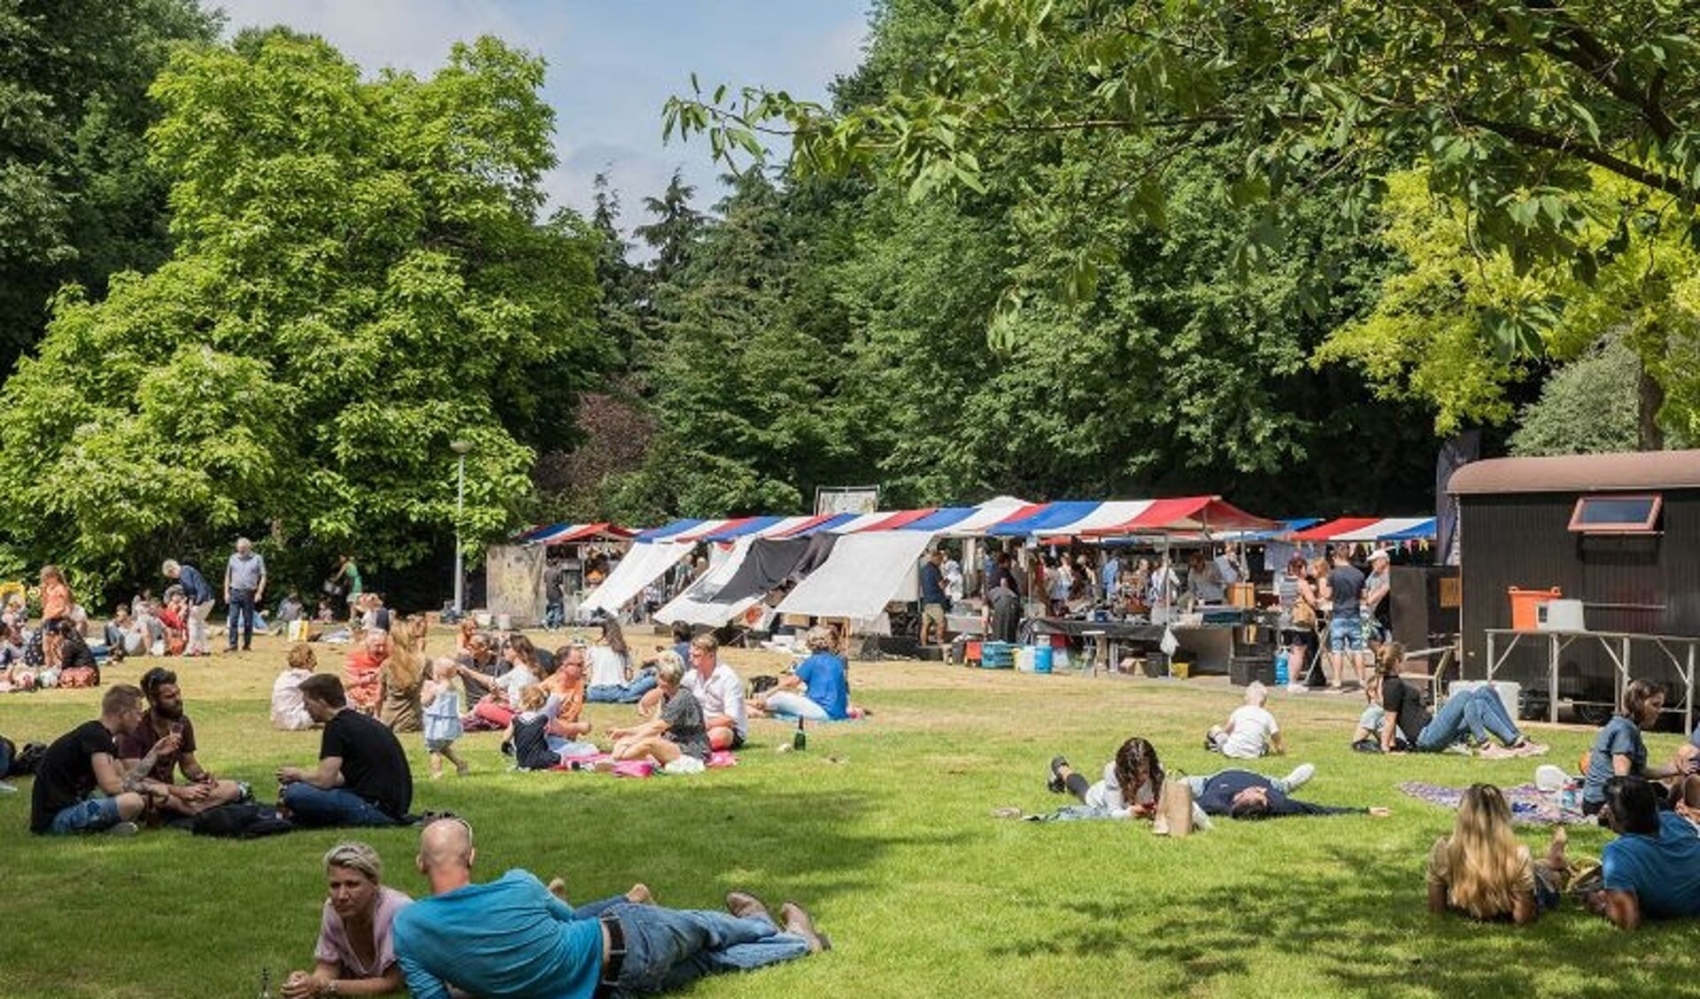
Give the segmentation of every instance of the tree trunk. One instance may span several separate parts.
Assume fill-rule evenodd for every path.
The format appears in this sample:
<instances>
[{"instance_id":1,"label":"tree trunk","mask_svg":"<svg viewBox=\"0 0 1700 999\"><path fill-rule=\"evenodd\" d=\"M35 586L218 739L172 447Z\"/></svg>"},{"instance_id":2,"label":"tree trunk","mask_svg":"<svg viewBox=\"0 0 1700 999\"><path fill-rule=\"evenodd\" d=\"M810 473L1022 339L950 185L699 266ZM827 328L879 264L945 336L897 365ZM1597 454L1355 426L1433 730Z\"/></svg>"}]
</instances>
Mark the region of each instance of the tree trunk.
<instances>
[{"instance_id":1,"label":"tree trunk","mask_svg":"<svg viewBox=\"0 0 1700 999\"><path fill-rule=\"evenodd\" d=\"M1664 438L1658 422L1658 417L1665 401L1665 390L1649 373L1644 362L1641 366L1638 381L1638 448L1642 451L1655 451L1664 449Z\"/></svg>"}]
</instances>

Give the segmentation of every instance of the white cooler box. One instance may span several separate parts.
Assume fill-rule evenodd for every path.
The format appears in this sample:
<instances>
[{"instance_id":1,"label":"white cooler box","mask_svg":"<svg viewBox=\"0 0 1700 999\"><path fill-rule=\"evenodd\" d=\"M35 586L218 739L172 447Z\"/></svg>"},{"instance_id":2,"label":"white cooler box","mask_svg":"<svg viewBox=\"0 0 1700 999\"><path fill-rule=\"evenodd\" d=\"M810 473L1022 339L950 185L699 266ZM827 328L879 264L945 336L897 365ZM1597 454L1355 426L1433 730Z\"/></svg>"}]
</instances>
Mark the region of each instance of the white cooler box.
<instances>
[{"instance_id":1,"label":"white cooler box","mask_svg":"<svg viewBox=\"0 0 1700 999\"><path fill-rule=\"evenodd\" d=\"M1494 681L1492 684L1504 707L1508 716L1515 722L1519 719L1518 705L1521 687L1520 683L1509 681ZM1488 681L1457 680L1451 683L1448 688L1448 696L1453 697L1486 686Z\"/></svg>"}]
</instances>

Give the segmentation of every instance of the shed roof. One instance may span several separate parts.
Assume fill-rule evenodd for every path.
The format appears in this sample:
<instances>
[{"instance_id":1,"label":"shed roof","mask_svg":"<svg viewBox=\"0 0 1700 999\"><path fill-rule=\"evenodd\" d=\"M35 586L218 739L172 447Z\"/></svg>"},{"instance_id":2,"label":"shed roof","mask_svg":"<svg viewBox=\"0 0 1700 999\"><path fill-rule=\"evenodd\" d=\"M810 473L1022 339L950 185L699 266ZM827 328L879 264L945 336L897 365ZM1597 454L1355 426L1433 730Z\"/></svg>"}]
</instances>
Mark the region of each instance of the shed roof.
<instances>
[{"instance_id":1,"label":"shed roof","mask_svg":"<svg viewBox=\"0 0 1700 999\"><path fill-rule=\"evenodd\" d=\"M1689 488L1700 488L1700 450L1668 451L1493 459L1467 464L1452 475L1447 491L1454 495L1510 494L1520 493Z\"/></svg>"}]
</instances>

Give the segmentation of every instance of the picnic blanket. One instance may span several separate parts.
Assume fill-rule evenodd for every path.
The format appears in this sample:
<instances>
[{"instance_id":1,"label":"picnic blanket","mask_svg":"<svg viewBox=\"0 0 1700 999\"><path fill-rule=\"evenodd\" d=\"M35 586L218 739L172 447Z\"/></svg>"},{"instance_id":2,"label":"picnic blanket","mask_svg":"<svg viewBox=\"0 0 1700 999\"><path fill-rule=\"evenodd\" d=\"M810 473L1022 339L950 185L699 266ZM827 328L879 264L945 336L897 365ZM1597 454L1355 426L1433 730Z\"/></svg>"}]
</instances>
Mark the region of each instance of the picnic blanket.
<instances>
[{"instance_id":1,"label":"picnic blanket","mask_svg":"<svg viewBox=\"0 0 1700 999\"><path fill-rule=\"evenodd\" d=\"M598 762L613 763L613 776L645 778L651 776L660 769L646 761L615 761L610 753L595 753L568 757L551 770L593 770ZM722 750L713 752L705 765L706 769L736 766L737 761L735 754L729 751Z\"/></svg>"},{"instance_id":2,"label":"picnic blanket","mask_svg":"<svg viewBox=\"0 0 1700 999\"><path fill-rule=\"evenodd\" d=\"M1593 817L1583 815L1579 809L1561 805L1558 795L1542 791L1533 782L1502 788L1503 794L1511 808L1513 823L1523 825L1591 824L1595 821ZM1466 789L1413 781L1397 784L1398 790L1414 798L1456 810Z\"/></svg>"}]
</instances>

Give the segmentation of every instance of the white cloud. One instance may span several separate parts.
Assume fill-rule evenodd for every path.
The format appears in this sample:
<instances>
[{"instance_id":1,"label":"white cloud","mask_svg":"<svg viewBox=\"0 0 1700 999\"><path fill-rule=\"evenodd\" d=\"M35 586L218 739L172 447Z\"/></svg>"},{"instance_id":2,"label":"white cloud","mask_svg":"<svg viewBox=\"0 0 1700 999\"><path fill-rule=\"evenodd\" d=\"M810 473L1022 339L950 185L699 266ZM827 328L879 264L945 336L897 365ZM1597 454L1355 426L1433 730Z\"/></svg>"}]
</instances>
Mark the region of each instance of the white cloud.
<instances>
[{"instance_id":1,"label":"white cloud","mask_svg":"<svg viewBox=\"0 0 1700 999\"><path fill-rule=\"evenodd\" d=\"M425 75L442 66L453 44L491 33L516 46L538 53L566 31L566 15L556 9L543 23L518 23L493 0L325 0L216 0L227 16L226 30L229 34L246 27L279 24L321 35L370 75L385 67L410 70Z\"/></svg>"}]
</instances>

